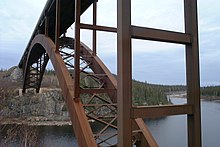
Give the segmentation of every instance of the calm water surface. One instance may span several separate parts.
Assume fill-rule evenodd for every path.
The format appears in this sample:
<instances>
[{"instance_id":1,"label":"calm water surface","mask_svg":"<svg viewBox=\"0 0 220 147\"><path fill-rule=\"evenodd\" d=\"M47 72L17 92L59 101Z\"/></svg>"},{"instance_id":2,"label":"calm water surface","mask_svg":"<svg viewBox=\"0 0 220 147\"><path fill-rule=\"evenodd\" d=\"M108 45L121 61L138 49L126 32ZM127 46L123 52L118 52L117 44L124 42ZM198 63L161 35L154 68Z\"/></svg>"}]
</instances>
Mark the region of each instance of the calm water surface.
<instances>
[{"instance_id":1,"label":"calm water surface","mask_svg":"<svg viewBox=\"0 0 220 147\"><path fill-rule=\"evenodd\" d=\"M186 117L184 114L179 116L171 116L159 119L153 120L145 120L145 121L152 133L158 143L160 147L187 147L187 136ZM202 131L203 147L219 147L220 145L220 103L207 101L202 101ZM41 127L40 129L41 139L45 146L62 147L74 146L78 146L75 137L71 134L73 134L71 126L63 126L61 127ZM185 103L186 99L174 98L173 97L172 102L176 104L181 104Z\"/></svg>"},{"instance_id":2,"label":"calm water surface","mask_svg":"<svg viewBox=\"0 0 220 147\"><path fill-rule=\"evenodd\" d=\"M163 119L146 121L153 135L159 144L160 147L186 147L187 145L187 120L185 115L181 115L179 116L170 116ZM219 136L220 130L220 103L216 102L204 101L203 100L201 104L202 114L202 139L203 147L219 147L220 145L220 134ZM176 104L182 104L186 102L186 99L174 98L173 97L172 102Z\"/></svg>"},{"instance_id":3,"label":"calm water surface","mask_svg":"<svg viewBox=\"0 0 220 147\"><path fill-rule=\"evenodd\" d=\"M155 120L145 120L145 121L152 133L158 143L160 147L187 147L187 129L186 122L187 120L185 115L181 115L179 116L171 116ZM201 106L202 110L202 135L203 147L219 147L220 145L220 103L217 102L203 101ZM44 141L47 146L53 144L54 147L63 146L68 146L72 145L77 146L76 140L72 133L71 127L45 127L47 128L42 128L42 132ZM176 104L182 104L186 102L186 99L176 98L172 98L172 102Z\"/></svg>"}]
</instances>

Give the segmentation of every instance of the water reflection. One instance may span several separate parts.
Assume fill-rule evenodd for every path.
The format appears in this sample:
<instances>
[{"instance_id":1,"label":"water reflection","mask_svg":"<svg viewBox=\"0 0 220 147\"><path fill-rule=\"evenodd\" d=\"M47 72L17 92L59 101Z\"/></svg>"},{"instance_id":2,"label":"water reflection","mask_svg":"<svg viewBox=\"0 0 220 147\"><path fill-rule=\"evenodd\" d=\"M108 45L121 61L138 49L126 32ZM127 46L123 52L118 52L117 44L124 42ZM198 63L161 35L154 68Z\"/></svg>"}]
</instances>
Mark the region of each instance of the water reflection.
<instances>
[{"instance_id":1,"label":"water reflection","mask_svg":"<svg viewBox=\"0 0 220 147\"><path fill-rule=\"evenodd\" d=\"M150 130L157 141L160 147L186 147L187 145L187 122L186 115L180 115L178 116L170 116L162 119L154 120L150 120L146 121L146 124L148 124ZM220 141L219 133L220 131L220 124L219 126L220 118L220 103L212 101L206 101L202 100L201 107L202 130L202 146L205 147L219 147ZM172 102L175 104L182 104L186 103L186 99L178 98L172 98Z\"/></svg>"},{"instance_id":2,"label":"water reflection","mask_svg":"<svg viewBox=\"0 0 220 147\"><path fill-rule=\"evenodd\" d=\"M160 147L187 147L187 138L186 115L180 115L178 116L171 116L153 120L145 120L145 121ZM220 141L219 135L220 129L219 123L220 121L220 103L207 101L202 101L202 135L203 147L219 147ZM72 127L70 126L49 126L51 127L45 126L47 127L39 127L41 139L42 143L43 142L42 146L64 147L73 146L77 146L77 141L73 134ZM186 102L186 99L176 98L172 98L172 102L176 104L182 104ZM91 129L95 130L97 126L95 123Z\"/></svg>"}]
</instances>

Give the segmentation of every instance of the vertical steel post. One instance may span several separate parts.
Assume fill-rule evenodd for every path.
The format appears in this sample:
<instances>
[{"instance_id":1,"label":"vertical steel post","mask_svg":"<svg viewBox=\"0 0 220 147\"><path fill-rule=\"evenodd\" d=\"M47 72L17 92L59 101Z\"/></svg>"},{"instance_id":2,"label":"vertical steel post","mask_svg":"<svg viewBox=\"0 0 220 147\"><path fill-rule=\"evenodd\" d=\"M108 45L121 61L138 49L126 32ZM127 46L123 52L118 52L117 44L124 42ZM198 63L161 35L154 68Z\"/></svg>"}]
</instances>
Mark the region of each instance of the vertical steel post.
<instances>
[{"instance_id":1,"label":"vertical steel post","mask_svg":"<svg viewBox=\"0 0 220 147\"><path fill-rule=\"evenodd\" d=\"M130 112L132 105L132 90L131 92L132 86L132 63L131 59L132 55L131 48L131 35L130 31L131 23L131 0L118 0L117 3L117 71L118 75L117 79L118 85L117 97L118 107L118 146L123 147L131 147L132 145L132 121L130 117Z\"/></svg>"},{"instance_id":2,"label":"vertical steel post","mask_svg":"<svg viewBox=\"0 0 220 147\"><path fill-rule=\"evenodd\" d=\"M79 101L80 91L80 15L81 1L79 0L75 0L75 42L74 47L75 51L74 62L74 99L75 101Z\"/></svg>"},{"instance_id":3,"label":"vertical steel post","mask_svg":"<svg viewBox=\"0 0 220 147\"><path fill-rule=\"evenodd\" d=\"M95 0L93 4L93 27L95 27L97 23L97 1ZM96 31L97 33L97 31L93 28L93 53L94 57L97 53L96 48L97 48L96 43L97 39L96 41L97 37L96 39L97 35Z\"/></svg>"},{"instance_id":4,"label":"vertical steel post","mask_svg":"<svg viewBox=\"0 0 220 147\"><path fill-rule=\"evenodd\" d=\"M199 54L198 35L197 4L197 0L184 0L185 20L185 32L192 35L192 43L186 45L186 64L187 84L187 103L193 105L193 115L187 115L188 131L188 146L191 147L201 147L201 119L200 92L200 86L199 65Z\"/></svg>"},{"instance_id":5,"label":"vertical steel post","mask_svg":"<svg viewBox=\"0 0 220 147\"><path fill-rule=\"evenodd\" d=\"M46 15L45 18L45 36L48 36L49 26L49 18L47 17L50 17Z\"/></svg>"},{"instance_id":6,"label":"vertical steel post","mask_svg":"<svg viewBox=\"0 0 220 147\"><path fill-rule=\"evenodd\" d=\"M35 84L36 88L35 86L36 93L39 93L40 87L39 85L40 75L42 71L41 70L42 64L41 66L42 62L42 57L40 57L37 62L37 66L36 71L37 75L36 73L36 83L35 81L36 86ZM44 56L44 55L45 54L41 55Z\"/></svg>"},{"instance_id":7,"label":"vertical steel post","mask_svg":"<svg viewBox=\"0 0 220 147\"><path fill-rule=\"evenodd\" d=\"M56 50L58 53L59 49L59 43L60 29L60 0L56 0L56 19L55 34L55 38Z\"/></svg>"}]
</instances>

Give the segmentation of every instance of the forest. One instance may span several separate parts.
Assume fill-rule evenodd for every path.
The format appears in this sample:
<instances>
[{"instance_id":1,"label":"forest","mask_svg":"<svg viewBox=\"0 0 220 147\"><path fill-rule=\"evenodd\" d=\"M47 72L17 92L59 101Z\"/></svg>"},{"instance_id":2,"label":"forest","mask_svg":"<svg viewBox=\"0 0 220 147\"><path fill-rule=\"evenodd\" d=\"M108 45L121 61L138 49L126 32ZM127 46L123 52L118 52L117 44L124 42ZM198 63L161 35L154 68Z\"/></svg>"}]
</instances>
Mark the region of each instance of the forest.
<instances>
[{"instance_id":1,"label":"forest","mask_svg":"<svg viewBox=\"0 0 220 147\"><path fill-rule=\"evenodd\" d=\"M146 82L138 81L134 79L133 78L132 85L132 94L133 104L136 105L159 105L170 104L169 99L167 99L167 94L171 94L174 92L182 91L186 91L186 86L184 85L165 85L151 84ZM13 70L14 69L10 69L8 70L0 70L0 100L1 100L6 96L12 96L13 94L13 89L20 88L21 88L21 85L22 81L14 81L10 80L10 75ZM44 76L42 83L42 87L57 88L59 88L59 83L58 81L54 70L46 70ZM201 95L204 96L220 97L220 86L207 86L205 87L201 87ZM94 84L91 80L89 81L90 85L95 85L95 82ZM84 81L82 79L81 83L84 84L85 82L85 78ZM87 82L88 84L88 78L87 80L86 78Z\"/></svg>"}]
</instances>

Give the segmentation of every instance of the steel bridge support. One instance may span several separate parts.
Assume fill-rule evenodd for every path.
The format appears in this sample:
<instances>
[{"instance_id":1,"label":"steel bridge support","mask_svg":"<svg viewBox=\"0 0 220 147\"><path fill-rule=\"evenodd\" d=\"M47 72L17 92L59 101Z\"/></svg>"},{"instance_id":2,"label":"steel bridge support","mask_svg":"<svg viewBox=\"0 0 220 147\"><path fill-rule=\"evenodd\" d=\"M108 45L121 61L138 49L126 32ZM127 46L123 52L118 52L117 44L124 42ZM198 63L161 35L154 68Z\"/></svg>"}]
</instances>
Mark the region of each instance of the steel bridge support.
<instances>
[{"instance_id":1,"label":"steel bridge support","mask_svg":"<svg viewBox=\"0 0 220 147\"><path fill-rule=\"evenodd\" d=\"M118 136L119 146L128 147L132 147L132 119L141 117L142 118L152 117L152 116L156 117L171 115L187 114L188 130L188 147L201 147L201 119L200 100L199 55L198 38L197 5L197 0L184 0L185 24L185 33L181 33L163 30L154 29L135 26L131 26L131 0L117 0L117 10L118 14L117 19L117 34L118 32L117 41L117 54L118 78L118 91L117 89L118 97L118 126ZM140 39L158 41L174 43L183 44L185 45L186 55L186 65L187 87L187 105L162 106L140 107L133 107L132 104L131 90L129 92L128 89L131 89L132 76L132 67L131 63L132 59L131 52L132 50L131 45L131 38Z\"/></svg>"},{"instance_id":2,"label":"steel bridge support","mask_svg":"<svg viewBox=\"0 0 220 147\"><path fill-rule=\"evenodd\" d=\"M200 86L199 65L199 59L198 30L198 26L197 5L197 0L184 0L185 16L185 32L192 35L191 36L192 41L190 44L186 44L186 66L187 86L187 103L191 105L193 105L193 114L191 114L187 115L188 131L188 146L191 147L198 147L202 146L201 141L201 116L200 95Z\"/></svg>"},{"instance_id":3,"label":"steel bridge support","mask_svg":"<svg viewBox=\"0 0 220 147\"><path fill-rule=\"evenodd\" d=\"M68 0L64 1L58 0L48 0L48 1L22 58L19 65L24 71L23 93L28 88L35 88L38 93L45 68L49 59L51 60L57 75L59 83L66 101L75 133L78 141L79 146L85 147L102 146L111 146L130 147L134 145L141 147L149 146L150 147L157 147L158 145L145 124L142 118L147 118L174 115L187 115L188 137L188 147L201 147L201 123L200 100L199 63L198 31L197 12L197 0L184 0L185 28L185 33L169 31L131 25L131 0L117 0L117 28L97 25L97 0ZM132 106L132 48L131 39L140 39L181 44L185 45L186 55L187 98L187 104L181 105L153 106ZM97 52L96 31L103 31L117 33L117 80L97 56ZM92 51L80 41L80 29L88 29L93 31L93 38ZM80 24L80 15L93 3L93 24ZM75 23L75 39L69 38L65 36L61 36L74 21ZM94 131L90 125L89 120L92 120L104 126L98 130Z\"/></svg>"}]
</instances>

